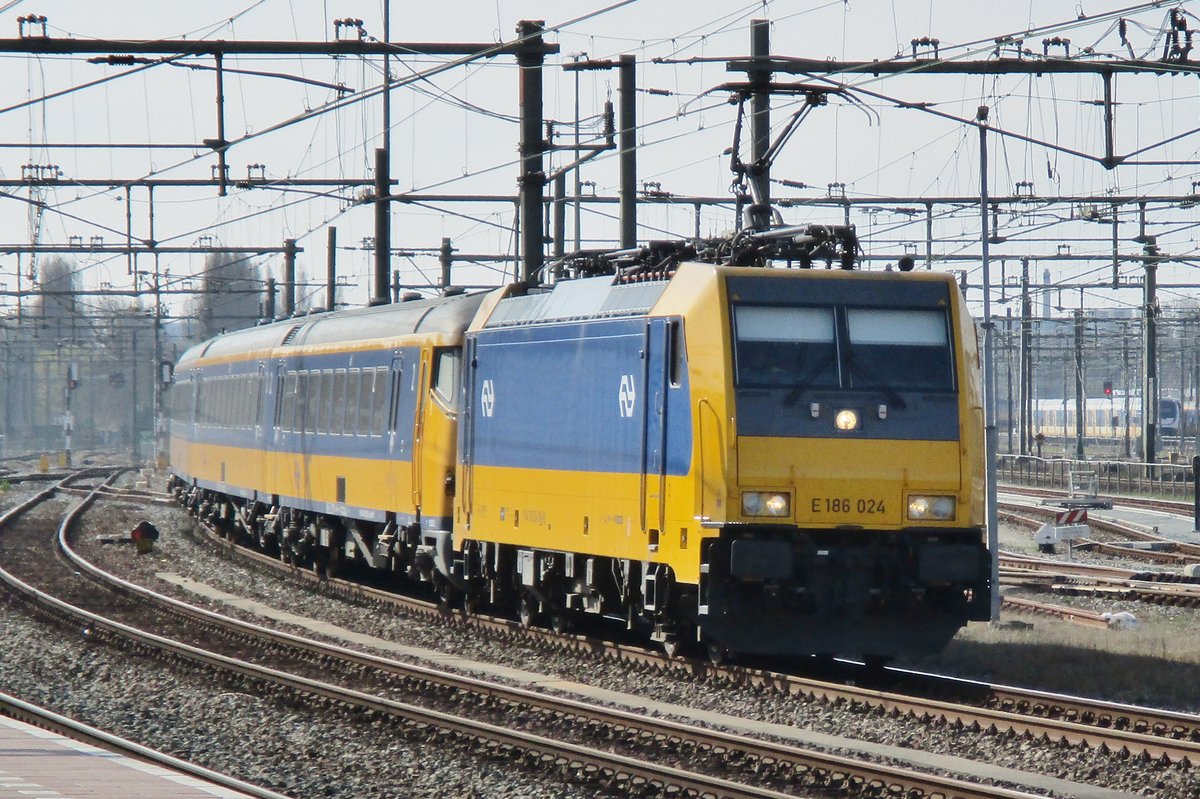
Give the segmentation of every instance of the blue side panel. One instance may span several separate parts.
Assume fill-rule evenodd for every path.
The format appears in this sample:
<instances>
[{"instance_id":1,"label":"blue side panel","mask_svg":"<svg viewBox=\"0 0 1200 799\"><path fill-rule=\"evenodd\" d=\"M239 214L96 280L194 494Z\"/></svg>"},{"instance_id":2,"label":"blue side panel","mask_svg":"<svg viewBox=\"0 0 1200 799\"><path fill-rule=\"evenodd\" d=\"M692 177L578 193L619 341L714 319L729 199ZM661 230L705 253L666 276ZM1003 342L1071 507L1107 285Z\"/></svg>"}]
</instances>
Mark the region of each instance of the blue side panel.
<instances>
[{"instance_id":1,"label":"blue side panel","mask_svg":"<svg viewBox=\"0 0 1200 799\"><path fill-rule=\"evenodd\" d=\"M638 318L478 331L474 338L472 373L467 381L471 441L464 450L476 465L580 471L640 473L648 459L662 456L645 450L647 426L662 423L654 416L662 412L645 403L657 401L647 389L648 319ZM685 474L690 460L690 421L685 384L674 389L665 442L669 474ZM655 438L665 441L660 430Z\"/></svg>"}]
</instances>

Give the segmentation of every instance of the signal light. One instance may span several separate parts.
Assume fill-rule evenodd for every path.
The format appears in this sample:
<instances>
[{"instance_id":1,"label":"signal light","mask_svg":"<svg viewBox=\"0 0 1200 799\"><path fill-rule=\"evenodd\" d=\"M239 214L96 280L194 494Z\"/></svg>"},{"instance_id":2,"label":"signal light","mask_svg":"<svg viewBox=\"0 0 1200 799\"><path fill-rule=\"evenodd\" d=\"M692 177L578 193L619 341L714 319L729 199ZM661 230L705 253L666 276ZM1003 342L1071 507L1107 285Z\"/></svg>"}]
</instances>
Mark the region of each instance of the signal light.
<instances>
[{"instance_id":1,"label":"signal light","mask_svg":"<svg viewBox=\"0 0 1200 799\"><path fill-rule=\"evenodd\" d=\"M1106 397L1113 397L1113 384L1111 380L1103 382L1103 392Z\"/></svg>"}]
</instances>

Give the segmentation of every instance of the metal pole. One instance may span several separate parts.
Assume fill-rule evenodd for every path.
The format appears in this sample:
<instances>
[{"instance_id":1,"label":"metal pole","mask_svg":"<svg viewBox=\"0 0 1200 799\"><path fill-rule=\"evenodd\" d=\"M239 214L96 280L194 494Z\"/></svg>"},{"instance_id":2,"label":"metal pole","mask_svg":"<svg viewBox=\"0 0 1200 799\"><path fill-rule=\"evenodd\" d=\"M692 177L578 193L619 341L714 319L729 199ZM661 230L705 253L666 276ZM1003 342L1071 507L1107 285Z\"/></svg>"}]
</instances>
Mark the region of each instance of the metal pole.
<instances>
[{"instance_id":1,"label":"metal pole","mask_svg":"<svg viewBox=\"0 0 1200 799\"><path fill-rule=\"evenodd\" d=\"M987 126L988 106L980 106L977 112L980 142L980 202L983 298L984 362L985 475L987 499L986 504L986 518L988 549L991 555L990 564L991 619L998 622L1000 614L998 559L998 524L996 459L998 448L998 440L995 419L995 384L994 341L990 291L990 263L988 215Z\"/></svg>"},{"instance_id":2,"label":"metal pole","mask_svg":"<svg viewBox=\"0 0 1200 799\"><path fill-rule=\"evenodd\" d=\"M521 42L517 57L520 74L520 149L521 171L519 179L521 235L521 264L520 281L525 282L540 280L544 260L541 210L543 203L543 154L545 147L542 135L543 122L542 73L544 54L542 34L544 21L523 20L516 26Z\"/></svg>"},{"instance_id":3,"label":"metal pole","mask_svg":"<svg viewBox=\"0 0 1200 799\"><path fill-rule=\"evenodd\" d=\"M1200 533L1200 455L1192 455L1192 528L1193 532Z\"/></svg>"},{"instance_id":4,"label":"metal pole","mask_svg":"<svg viewBox=\"0 0 1200 799\"><path fill-rule=\"evenodd\" d=\"M226 149L223 82L223 55L218 51L215 55L216 78L217 132L216 148L218 159L218 183L220 196L226 196L227 192L228 168L226 160Z\"/></svg>"},{"instance_id":5,"label":"metal pole","mask_svg":"<svg viewBox=\"0 0 1200 799\"><path fill-rule=\"evenodd\" d=\"M1157 456L1158 410L1156 318L1157 310L1156 290L1157 248L1152 237L1147 237L1144 263L1145 269L1143 318L1144 324L1144 358L1142 392L1143 416L1143 448L1144 462L1150 464L1155 463Z\"/></svg>"},{"instance_id":6,"label":"metal pole","mask_svg":"<svg viewBox=\"0 0 1200 799\"><path fill-rule=\"evenodd\" d=\"M375 153L375 238L373 286L369 302L371 306L387 304L389 295L388 288L390 268L390 205L388 197L390 192L389 155L387 148L376 148Z\"/></svg>"},{"instance_id":7,"label":"metal pole","mask_svg":"<svg viewBox=\"0 0 1200 799\"><path fill-rule=\"evenodd\" d=\"M1082 309L1074 309L1075 358L1075 381L1076 437L1075 456L1079 461L1084 459L1084 411L1083 346L1084 322Z\"/></svg>"},{"instance_id":8,"label":"metal pole","mask_svg":"<svg viewBox=\"0 0 1200 799\"><path fill-rule=\"evenodd\" d=\"M168 446L166 421L162 411L163 378L162 371L162 363L163 357L161 337L161 279L159 267L159 257L157 252L154 257L153 308L153 350L152 417L154 421L155 445L155 467L165 463Z\"/></svg>"},{"instance_id":9,"label":"metal pole","mask_svg":"<svg viewBox=\"0 0 1200 799\"><path fill-rule=\"evenodd\" d=\"M1006 310L1005 329L1006 333L1005 338L1006 400L1007 405L1006 422L1007 453L1011 455L1014 451L1013 443L1014 429L1013 363L1013 326L1012 311L1011 307Z\"/></svg>"},{"instance_id":10,"label":"metal pole","mask_svg":"<svg viewBox=\"0 0 1200 799\"><path fill-rule=\"evenodd\" d=\"M927 270L932 270L933 256L933 205L930 201L925 203L926 211L926 252L925 257Z\"/></svg>"},{"instance_id":11,"label":"metal pole","mask_svg":"<svg viewBox=\"0 0 1200 799\"><path fill-rule=\"evenodd\" d=\"M1020 439L1019 450L1021 455L1029 455L1032 447L1032 363L1031 350L1032 338L1031 299L1029 289L1029 259L1025 257L1022 261L1021 294L1020 370L1020 425Z\"/></svg>"},{"instance_id":12,"label":"metal pole","mask_svg":"<svg viewBox=\"0 0 1200 799\"><path fill-rule=\"evenodd\" d=\"M758 228L768 227L771 221L770 206L771 201L769 168L766 163L766 156L770 146L770 98L769 85L773 71L763 63L769 63L770 53L770 21L763 19L751 20L751 55L753 66L748 76L749 82L753 88L751 96L751 127L753 168L750 175L754 195L751 216L751 225Z\"/></svg>"},{"instance_id":13,"label":"metal pole","mask_svg":"<svg viewBox=\"0 0 1200 799\"><path fill-rule=\"evenodd\" d=\"M275 317L276 287L276 280L272 277L268 277L266 281L266 293L264 314L264 318L273 321Z\"/></svg>"},{"instance_id":14,"label":"metal pole","mask_svg":"<svg viewBox=\"0 0 1200 799\"><path fill-rule=\"evenodd\" d=\"M637 235L637 162L636 137L636 87L635 56L624 53L619 60L619 98L620 194L620 245L623 250L636 247Z\"/></svg>"},{"instance_id":15,"label":"metal pole","mask_svg":"<svg viewBox=\"0 0 1200 799\"><path fill-rule=\"evenodd\" d=\"M553 230L553 253L556 258L563 256L565 252L566 210L565 190L566 184L566 174L560 171L555 175L553 186L554 225Z\"/></svg>"},{"instance_id":16,"label":"metal pole","mask_svg":"<svg viewBox=\"0 0 1200 799\"><path fill-rule=\"evenodd\" d=\"M138 425L138 359L137 332L135 328L131 332L131 389L130 393L131 403L131 447L132 459L136 464L140 458L140 451ZM68 466L70 457L68 452Z\"/></svg>"},{"instance_id":17,"label":"metal pole","mask_svg":"<svg viewBox=\"0 0 1200 799\"><path fill-rule=\"evenodd\" d=\"M296 239L284 239L284 264L285 268L284 279L284 294L283 317L288 318L294 315L296 310L296 273L295 269L296 249Z\"/></svg>"},{"instance_id":18,"label":"metal pole","mask_svg":"<svg viewBox=\"0 0 1200 799\"><path fill-rule=\"evenodd\" d=\"M327 246L326 307L328 311L334 311L336 307L335 293L336 287L336 262L337 228L331 225L327 230Z\"/></svg>"},{"instance_id":19,"label":"metal pole","mask_svg":"<svg viewBox=\"0 0 1200 799\"><path fill-rule=\"evenodd\" d=\"M574 251L578 252L581 248L581 201L582 183L581 168L577 167L572 170L573 176L573 213ZM573 158L575 162L579 161L581 155L580 106L580 71L574 71L574 145ZM576 54L573 58L577 62L583 59L587 54Z\"/></svg>"},{"instance_id":20,"label":"metal pole","mask_svg":"<svg viewBox=\"0 0 1200 799\"><path fill-rule=\"evenodd\" d=\"M391 114L390 91L390 53L386 48L382 57L383 76L382 113L382 139L383 149L388 153L390 162L390 146ZM383 40L385 45L390 45L390 0L383 0Z\"/></svg>"},{"instance_id":21,"label":"metal pole","mask_svg":"<svg viewBox=\"0 0 1200 799\"><path fill-rule=\"evenodd\" d=\"M439 260L441 272L441 276L440 285L444 288L451 286L451 275L453 250L450 238L442 237L439 253Z\"/></svg>"},{"instance_id":22,"label":"metal pole","mask_svg":"<svg viewBox=\"0 0 1200 799\"><path fill-rule=\"evenodd\" d=\"M69 362L65 392L65 406L63 418L64 450L65 466L72 467L72 446L73 418L71 408L71 402L74 389L74 384L77 377L77 370L74 362ZM137 456L136 445L135 443L134 459L136 462ZM136 355L133 362L136 369ZM136 396L133 404L136 409Z\"/></svg>"},{"instance_id":23,"label":"metal pole","mask_svg":"<svg viewBox=\"0 0 1200 799\"><path fill-rule=\"evenodd\" d=\"M1122 325L1122 381L1124 392L1124 457L1128 460L1131 456L1130 385L1129 368L1129 353L1128 328Z\"/></svg>"}]
</instances>

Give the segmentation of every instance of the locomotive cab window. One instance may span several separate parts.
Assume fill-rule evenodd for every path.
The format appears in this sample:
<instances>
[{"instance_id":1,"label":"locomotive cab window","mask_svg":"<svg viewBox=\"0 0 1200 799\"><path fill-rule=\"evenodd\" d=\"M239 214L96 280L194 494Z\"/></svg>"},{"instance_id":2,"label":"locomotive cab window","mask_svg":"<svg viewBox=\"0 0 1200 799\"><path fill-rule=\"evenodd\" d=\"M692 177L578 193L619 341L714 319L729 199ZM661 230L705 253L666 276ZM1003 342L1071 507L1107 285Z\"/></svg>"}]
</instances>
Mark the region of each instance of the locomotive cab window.
<instances>
[{"instance_id":1,"label":"locomotive cab window","mask_svg":"<svg viewBox=\"0 0 1200 799\"><path fill-rule=\"evenodd\" d=\"M669 377L670 385L675 388L680 387L682 383L684 364L684 353L685 349L683 339L681 321L672 319L668 327L668 346L670 370Z\"/></svg>"},{"instance_id":2,"label":"locomotive cab window","mask_svg":"<svg viewBox=\"0 0 1200 799\"><path fill-rule=\"evenodd\" d=\"M832 308L777 307L772 306L743 305L734 307L736 380L740 387L788 387L797 386L836 387L839 382L839 372L834 313Z\"/></svg>"},{"instance_id":3,"label":"locomotive cab window","mask_svg":"<svg viewBox=\"0 0 1200 799\"><path fill-rule=\"evenodd\" d=\"M943 310L909 309L905 310L848 308L847 325L849 340L847 363L848 387L859 388L886 387L941 392L954 391L953 364L949 339L947 315Z\"/></svg>"}]
</instances>

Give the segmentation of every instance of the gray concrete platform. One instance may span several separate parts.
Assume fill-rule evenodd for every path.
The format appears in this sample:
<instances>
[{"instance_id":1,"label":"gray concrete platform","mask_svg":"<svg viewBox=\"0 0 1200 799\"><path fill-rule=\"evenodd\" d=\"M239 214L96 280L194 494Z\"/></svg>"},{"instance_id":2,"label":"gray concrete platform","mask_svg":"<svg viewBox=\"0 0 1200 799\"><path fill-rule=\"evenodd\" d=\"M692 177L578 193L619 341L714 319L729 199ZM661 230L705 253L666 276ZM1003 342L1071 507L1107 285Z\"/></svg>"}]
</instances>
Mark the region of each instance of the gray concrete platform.
<instances>
[{"instance_id":1,"label":"gray concrete platform","mask_svg":"<svg viewBox=\"0 0 1200 799\"><path fill-rule=\"evenodd\" d=\"M0 799L83 799L93 797L112 799L247 799L247 795L66 738L10 718L0 716Z\"/></svg>"}]
</instances>

